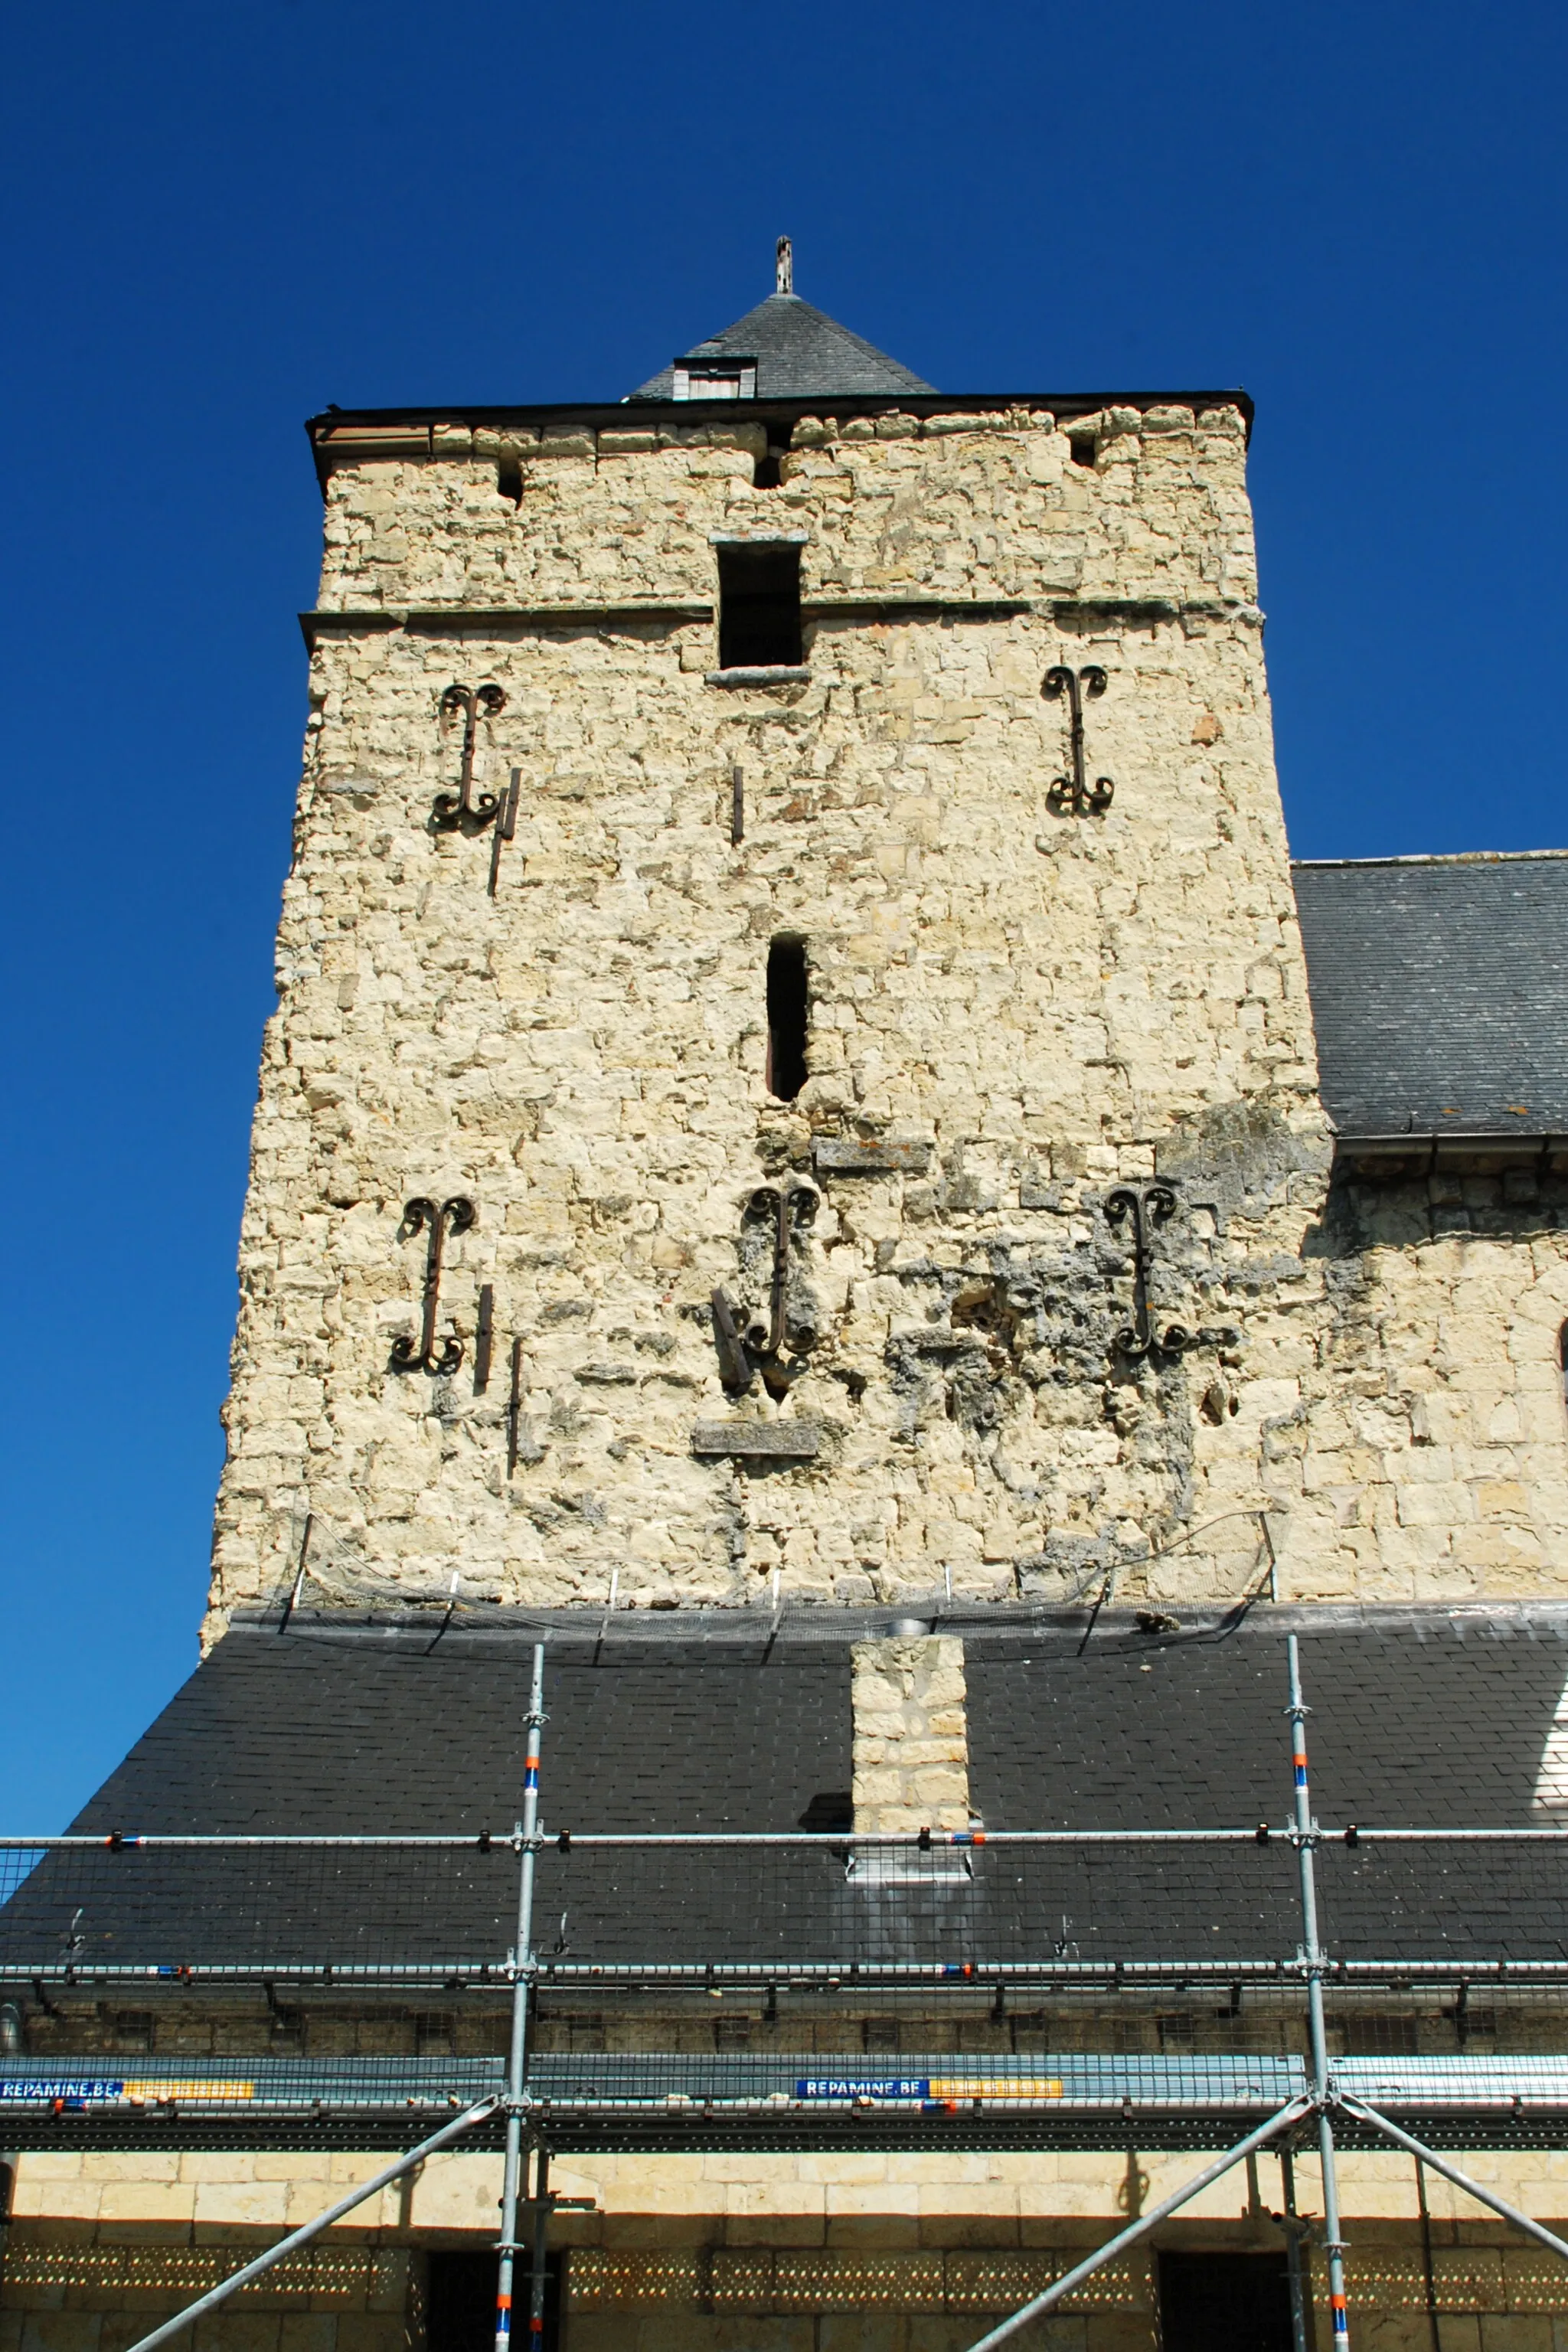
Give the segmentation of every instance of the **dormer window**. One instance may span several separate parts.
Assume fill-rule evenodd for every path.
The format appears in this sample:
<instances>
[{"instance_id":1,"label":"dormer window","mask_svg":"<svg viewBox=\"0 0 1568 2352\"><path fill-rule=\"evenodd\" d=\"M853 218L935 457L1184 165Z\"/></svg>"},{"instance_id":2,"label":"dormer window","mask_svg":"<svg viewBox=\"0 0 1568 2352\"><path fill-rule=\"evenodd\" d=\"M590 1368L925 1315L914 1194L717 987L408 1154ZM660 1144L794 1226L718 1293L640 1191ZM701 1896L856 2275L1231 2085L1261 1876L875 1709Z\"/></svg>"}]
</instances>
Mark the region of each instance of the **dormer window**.
<instances>
[{"instance_id":1,"label":"dormer window","mask_svg":"<svg viewBox=\"0 0 1568 2352\"><path fill-rule=\"evenodd\" d=\"M675 401L755 399L757 363L754 359L725 356L718 359L690 357L674 361L672 395Z\"/></svg>"}]
</instances>

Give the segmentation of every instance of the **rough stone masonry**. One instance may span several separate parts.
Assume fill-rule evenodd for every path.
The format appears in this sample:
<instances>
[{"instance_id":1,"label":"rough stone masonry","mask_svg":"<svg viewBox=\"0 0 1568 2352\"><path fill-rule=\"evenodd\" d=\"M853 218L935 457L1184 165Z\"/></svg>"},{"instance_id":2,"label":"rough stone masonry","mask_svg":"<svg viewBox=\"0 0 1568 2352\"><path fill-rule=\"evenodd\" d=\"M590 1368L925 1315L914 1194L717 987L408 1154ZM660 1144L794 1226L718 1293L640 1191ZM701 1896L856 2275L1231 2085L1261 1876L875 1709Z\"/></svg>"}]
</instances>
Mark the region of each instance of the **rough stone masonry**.
<instances>
[{"instance_id":1,"label":"rough stone masonry","mask_svg":"<svg viewBox=\"0 0 1568 2352\"><path fill-rule=\"evenodd\" d=\"M367 1591L632 1606L1040 1597L1241 1595L1275 1559L1281 1598L1422 1599L1561 1590L1568 1459L1555 1335L1568 1309L1568 1258L1549 1219L1441 1235L1398 1206L1331 1191L1307 989L1274 772L1239 409L1131 405L1068 416L921 402L797 415L775 465L762 424L513 414L501 425L318 425L327 540L310 662L310 717L256 1120L209 1624L292 1583L309 1519L311 1573L363 1600ZM799 551L803 659L769 667L720 667L721 562L754 541ZM767 973L778 943L805 972L805 1083L774 1091ZM1072 793L1075 692L1089 793Z\"/></svg>"}]
</instances>

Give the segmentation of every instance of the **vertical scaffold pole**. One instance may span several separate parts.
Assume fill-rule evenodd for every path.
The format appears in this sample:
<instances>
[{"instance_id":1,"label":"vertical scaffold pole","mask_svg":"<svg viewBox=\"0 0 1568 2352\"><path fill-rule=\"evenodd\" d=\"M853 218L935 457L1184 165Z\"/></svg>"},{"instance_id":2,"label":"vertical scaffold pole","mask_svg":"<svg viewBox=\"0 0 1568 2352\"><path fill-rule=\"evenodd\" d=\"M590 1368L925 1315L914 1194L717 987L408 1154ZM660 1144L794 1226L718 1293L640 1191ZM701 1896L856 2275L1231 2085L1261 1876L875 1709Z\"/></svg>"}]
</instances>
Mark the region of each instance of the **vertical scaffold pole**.
<instances>
[{"instance_id":1,"label":"vertical scaffold pole","mask_svg":"<svg viewBox=\"0 0 1568 2352\"><path fill-rule=\"evenodd\" d=\"M1294 1843L1297 1853L1303 1935L1302 1955L1307 1979L1312 2098L1316 2104L1324 2206L1325 2250L1328 2265L1333 2352L1348 2352L1349 2332L1334 2139L1328 2109L1329 2071L1322 1988L1324 1959L1319 1931L1314 1859L1318 1831L1312 1816L1305 1727L1309 1709L1303 1699L1298 1637L1288 1635L1294 1809Z\"/></svg>"},{"instance_id":2,"label":"vertical scaffold pole","mask_svg":"<svg viewBox=\"0 0 1568 2352\"><path fill-rule=\"evenodd\" d=\"M548 2237L552 2201L549 2189L549 2150L542 2143L536 2153L536 2195L530 2301L530 2329L528 2352L542 2352L548 2270Z\"/></svg>"},{"instance_id":3,"label":"vertical scaffold pole","mask_svg":"<svg viewBox=\"0 0 1568 2352\"><path fill-rule=\"evenodd\" d=\"M1288 2278L1294 2352L1310 2352L1302 2252L1303 2226L1297 2212L1293 2155L1286 2147L1279 2153L1284 2210L1283 2221L1287 2240Z\"/></svg>"},{"instance_id":4,"label":"vertical scaffold pole","mask_svg":"<svg viewBox=\"0 0 1568 2352\"><path fill-rule=\"evenodd\" d=\"M521 1856L516 1938L512 1956L513 1989L508 2079L508 2103L498 2280L495 2352L510 2352L512 2294L522 2145L522 2098L525 2080L529 2009L533 1982L532 1916L537 1841L540 1748L544 1715L542 1704L545 1649L540 1643L533 1648L522 1816L514 1830L513 1843ZM533 2335L529 2352L539 2352L542 2315Z\"/></svg>"}]
</instances>

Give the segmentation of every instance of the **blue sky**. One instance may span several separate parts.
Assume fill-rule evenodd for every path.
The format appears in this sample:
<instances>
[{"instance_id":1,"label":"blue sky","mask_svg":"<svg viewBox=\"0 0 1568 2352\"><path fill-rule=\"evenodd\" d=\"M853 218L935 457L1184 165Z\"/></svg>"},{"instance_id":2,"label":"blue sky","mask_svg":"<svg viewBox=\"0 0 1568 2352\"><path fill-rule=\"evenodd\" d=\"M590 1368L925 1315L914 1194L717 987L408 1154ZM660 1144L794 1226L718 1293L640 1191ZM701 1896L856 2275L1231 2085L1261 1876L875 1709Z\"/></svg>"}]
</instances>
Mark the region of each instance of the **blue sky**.
<instances>
[{"instance_id":1,"label":"blue sky","mask_svg":"<svg viewBox=\"0 0 1568 2352\"><path fill-rule=\"evenodd\" d=\"M321 406L615 397L769 290L773 236L795 237L797 290L951 391L1247 386L1259 408L1252 460L1282 782L1294 848L1306 856L1562 845L1563 580L1563 12L1539 5L1379 5L1071 12L1045 5L734 6L415 9L404 0L72 5L13 11L3 42L8 341L5 618L11 885L5 898L5 1287L10 1395L4 1436L5 1826L58 1826L94 1786L192 1665L220 1434L247 1135L305 703L297 611L312 601L320 507L300 421Z\"/></svg>"}]
</instances>

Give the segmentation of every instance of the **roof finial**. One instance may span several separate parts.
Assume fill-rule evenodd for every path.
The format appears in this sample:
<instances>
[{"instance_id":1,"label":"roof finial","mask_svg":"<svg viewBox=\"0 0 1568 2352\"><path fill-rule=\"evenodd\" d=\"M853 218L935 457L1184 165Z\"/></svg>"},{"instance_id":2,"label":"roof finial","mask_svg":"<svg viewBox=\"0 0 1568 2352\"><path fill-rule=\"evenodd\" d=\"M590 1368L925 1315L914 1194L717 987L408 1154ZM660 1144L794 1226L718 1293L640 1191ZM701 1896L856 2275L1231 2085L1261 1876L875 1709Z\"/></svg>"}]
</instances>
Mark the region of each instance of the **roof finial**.
<instances>
[{"instance_id":1,"label":"roof finial","mask_svg":"<svg viewBox=\"0 0 1568 2352\"><path fill-rule=\"evenodd\" d=\"M776 242L775 290L780 295L793 295L793 257L792 241L788 236L780 236Z\"/></svg>"}]
</instances>

